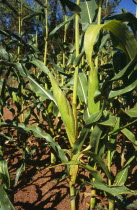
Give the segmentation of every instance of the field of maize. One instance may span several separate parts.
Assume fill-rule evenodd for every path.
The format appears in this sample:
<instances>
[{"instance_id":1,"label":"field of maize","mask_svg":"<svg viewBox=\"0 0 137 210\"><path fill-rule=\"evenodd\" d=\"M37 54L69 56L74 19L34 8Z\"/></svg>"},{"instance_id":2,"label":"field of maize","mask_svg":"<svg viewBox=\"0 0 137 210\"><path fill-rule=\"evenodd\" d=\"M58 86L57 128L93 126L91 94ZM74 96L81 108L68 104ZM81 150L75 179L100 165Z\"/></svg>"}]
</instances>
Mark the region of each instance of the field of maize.
<instances>
[{"instance_id":1,"label":"field of maize","mask_svg":"<svg viewBox=\"0 0 137 210\"><path fill-rule=\"evenodd\" d=\"M0 210L23 210L54 209L87 210L101 209L106 210L137 209L137 183L136 179L137 173L136 163L137 159L137 53L137 14L133 14L123 9L118 11L119 0L112 1L106 0L55 0L1 0L0 11L0 132ZM137 12L137 0L131 0L134 4Z\"/></svg>"}]
</instances>

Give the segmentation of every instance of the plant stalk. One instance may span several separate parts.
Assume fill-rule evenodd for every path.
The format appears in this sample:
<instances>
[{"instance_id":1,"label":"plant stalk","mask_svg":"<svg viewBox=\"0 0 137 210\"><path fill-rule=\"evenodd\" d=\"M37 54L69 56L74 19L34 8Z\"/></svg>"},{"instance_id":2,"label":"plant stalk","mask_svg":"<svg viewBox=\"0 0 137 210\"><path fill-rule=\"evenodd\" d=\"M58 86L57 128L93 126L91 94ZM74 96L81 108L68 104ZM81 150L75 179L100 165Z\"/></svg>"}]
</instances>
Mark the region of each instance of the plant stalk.
<instances>
[{"instance_id":1,"label":"plant stalk","mask_svg":"<svg viewBox=\"0 0 137 210\"><path fill-rule=\"evenodd\" d=\"M77 113L77 92L78 80L78 76L79 66L77 66L75 67L74 80L73 96L73 103L72 101L73 107L73 112L75 123L75 130L76 138L77 140L78 132L78 128ZM76 14L75 19L75 40L76 54L76 58L79 54L79 14ZM79 5L80 1L81 0L77 0L76 4Z\"/></svg>"},{"instance_id":2,"label":"plant stalk","mask_svg":"<svg viewBox=\"0 0 137 210\"><path fill-rule=\"evenodd\" d=\"M70 196L71 202L70 200L71 204L71 210L76 210L76 204L75 193L75 189L72 181L70 179Z\"/></svg>"},{"instance_id":3,"label":"plant stalk","mask_svg":"<svg viewBox=\"0 0 137 210\"><path fill-rule=\"evenodd\" d=\"M102 4L102 0L99 1L98 10L98 19L97 24L100 25L101 23L101 18Z\"/></svg>"},{"instance_id":4,"label":"plant stalk","mask_svg":"<svg viewBox=\"0 0 137 210\"><path fill-rule=\"evenodd\" d=\"M89 75L89 81L92 77L92 83L94 82L95 87L97 87L99 82L98 79L98 55L95 59L95 68L92 62L91 65L91 69ZM97 24L100 25L101 23L101 16L102 4L102 0L100 0L98 8L98 15ZM92 198L91 196L90 203L90 210L94 209L95 207L96 201L96 197L94 196ZM100 107L100 103L98 102L96 105L97 110L95 108L94 111L98 111L99 111ZM93 189L91 192L92 195L97 195L96 194L96 189ZM95 153L97 154L98 149L98 145L95 149ZM95 162L94 169L98 168L97 167L96 164ZM93 177L92 181L96 180ZM96 80L96 84L95 82Z\"/></svg>"},{"instance_id":5,"label":"plant stalk","mask_svg":"<svg viewBox=\"0 0 137 210\"><path fill-rule=\"evenodd\" d=\"M107 156L107 161L109 173L111 170L111 151L109 148ZM109 206L108 210L113 210L114 208L114 206L115 200L111 199L109 199L109 201L108 208ZM111 184L111 179L108 178L108 184L111 188L112 182ZM108 135L108 141L110 141L110 137Z\"/></svg>"},{"instance_id":6,"label":"plant stalk","mask_svg":"<svg viewBox=\"0 0 137 210\"><path fill-rule=\"evenodd\" d=\"M64 29L64 35L63 42L65 43L66 42L67 28L67 24L65 24ZM63 67L64 69L66 65L65 58L65 50L63 53ZM65 15L64 21L67 21L67 16Z\"/></svg>"},{"instance_id":7,"label":"plant stalk","mask_svg":"<svg viewBox=\"0 0 137 210\"><path fill-rule=\"evenodd\" d=\"M47 53L48 39L48 7L47 9L48 0L45 0L45 7L46 5L45 12L45 24L46 30L45 43L44 56L44 63L46 66L47 62Z\"/></svg>"},{"instance_id":8,"label":"plant stalk","mask_svg":"<svg viewBox=\"0 0 137 210\"><path fill-rule=\"evenodd\" d=\"M21 32L22 24L22 0L21 0L21 4L19 6L19 14L18 25L19 23L18 28L18 32L21 37L22 31ZM20 50L21 50L19 45L17 51L18 56L18 60L19 60ZM20 45L20 42L19 43Z\"/></svg>"}]
</instances>

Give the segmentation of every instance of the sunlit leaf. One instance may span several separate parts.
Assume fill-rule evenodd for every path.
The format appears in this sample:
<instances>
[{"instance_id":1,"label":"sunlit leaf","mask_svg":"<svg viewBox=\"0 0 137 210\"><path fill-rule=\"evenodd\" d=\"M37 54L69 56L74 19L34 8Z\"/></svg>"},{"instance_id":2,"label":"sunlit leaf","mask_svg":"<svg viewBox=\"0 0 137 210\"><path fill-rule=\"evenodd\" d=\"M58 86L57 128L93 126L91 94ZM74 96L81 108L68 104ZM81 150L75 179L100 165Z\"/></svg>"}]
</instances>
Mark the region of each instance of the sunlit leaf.
<instances>
[{"instance_id":1,"label":"sunlit leaf","mask_svg":"<svg viewBox=\"0 0 137 210\"><path fill-rule=\"evenodd\" d=\"M131 194L135 195L136 193L133 191L124 186L109 186L102 182L97 181L94 181L90 182L84 182L85 185L92 185L98 189L99 189L108 193L114 196L116 196L126 194Z\"/></svg>"},{"instance_id":2,"label":"sunlit leaf","mask_svg":"<svg viewBox=\"0 0 137 210\"><path fill-rule=\"evenodd\" d=\"M137 141L134 134L126 128L125 128L120 131L135 145L135 146L137 150Z\"/></svg>"},{"instance_id":3,"label":"sunlit leaf","mask_svg":"<svg viewBox=\"0 0 137 210\"><path fill-rule=\"evenodd\" d=\"M3 185L1 185L0 188L0 210L15 210L15 209L8 197L8 196L3 187Z\"/></svg>"},{"instance_id":4,"label":"sunlit leaf","mask_svg":"<svg viewBox=\"0 0 137 210\"><path fill-rule=\"evenodd\" d=\"M36 137L40 138L44 138L49 145L51 145L51 146L57 155L58 155L62 162L67 162L68 160L65 154L64 153L64 152L61 148L58 143L56 143L48 133L46 133L39 128L40 127L35 126L31 126L31 127L24 128L28 131L32 131Z\"/></svg>"},{"instance_id":5,"label":"sunlit leaf","mask_svg":"<svg viewBox=\"0 0 137 210\"><path fill-rule=\"evenodd\" d=\"M108 116L110 117L106 120L98 123L101 125L110 126L114 127L114 126L116 122L116 116Z\"/></svg>"},{"instance_id":6,"label":"sunlit leaf","mask_svg":"<svg viewBox=\"0 0 137 210\"><path fill-rule=\"evenodd\" d=\"M16 185L22 172L24 168L24 163L22 163L18 170L17 170L15 178L15 185Z\"/></svg>"},{"instance_id":7,"label":"sunlit leaf","mask_svg":"<svg viewBox=\"0 0 137 210\"><path fill-rule=\"evenodd\" d=\"M59 110L63 121L65 125L66 131L71 145L72 147L76 139L75 138L75 130L74 119L71 106L70 105L64 94L60 88L59 87L55 79L52 74L49 73L49 75L52 85L54 96Z\"/></svg>"},{"instance_id":8,"label":"sunlit leaf","mask_svg":"<svg viewBox=\"0 0 137 210\"><path fill-rule=\"evenodd\" d=\"M100 112L97 112L93 114L88 118L85 120L85 122L87 126L91 125L96 122L100 119L102 115L102 111L98 111Z\"/></svg>"},{"instance_id":9,"label":"sunlit leaf","mask_svg":"<svg viewBox=\"0 0 137 210\"><path fill-rule=\"evenodd\" d=\"M81 100L86 104L87 104L87 78L84 72L80 73L79 72L78 79L78 89L77 92L78 90L78 95Z\"/></svg>"},{"instance_id":10,"label":"sunlit leaf","mask_svg":"<svg viewBox=\"0 0 137 210\"><path fill-rule=\"evenodd\" d=\"M137 80L136 80L131 84L129 85L124 88L118 90L114 90L110 91L109 96L109 98L113 98L120 95L124 94L131 91L136 88L137 84Z\"/></svg>"},{"instance_id":11,"label":"sunlit leaf","mask_svg":"<svg viewBox=\"0 0 137 210\"><path fill-rule=\"evenodd\" d=\"M103 170L109 179L113 179L112 178L107 166L106 166L104 162L100 156L90 151L86 151L82 153L86 155L89 157L93 158L96 164L98 164Z\"/></svg>"},{"instance_id":12,"label":"sunlit leaf","mask_svg":"<svg viewBox=\"0 0 137 210\"><path fill-rule=\"evenodd\" d=\"M80 136L75 142L73 146L73 152L74 154L81 151L81 149L84 143L89 132L89 128L83 128L81 131Z\"/></svg>"},{"instance_id":13,"label":"sunlit leaf","mask_svg":"<svg viewBox=\"0 0 137 210\"><path fill-rule=\"evenodd\" d=\"M124 112L131 117L137 117L137 106L135 106L135 107L130 109L126 111Z\"/></svg>"},{"instance_id":14,"label":"sunlit leaf","mask_svg":"<svg viewBox=\"0 0 137 210\"><path fill-rule=\"evenodd\" d=\"M1 159L0 162L0 175L2 179L2 184L7 188L11 187L10 186L10 179L8 169L7 161L5 159Z\"/></svg>"},{"instance_id":15,"label":"sunlit leaf","mask_svg":"<svg viewBox=\"0 0 137 210\"><path fill-rule=\"evenodd\" d=\"M6 50L2 47L0 47L0 57L2 57L7 60L9 60L9 56Z\"/></svg>"},{"instance_id":16,"label":"sunlit leaf","mask_svg":"<svg viewBox=\"0 0 137 210\"><path fill-rule=\"evenodd\" d=\"M91 133L90 138L90 143L92 151L94 151L97 155L98 153L98 148L101 136L102 132L101 128L97 125L95 125Z\"/></svg>"}]
</instances>

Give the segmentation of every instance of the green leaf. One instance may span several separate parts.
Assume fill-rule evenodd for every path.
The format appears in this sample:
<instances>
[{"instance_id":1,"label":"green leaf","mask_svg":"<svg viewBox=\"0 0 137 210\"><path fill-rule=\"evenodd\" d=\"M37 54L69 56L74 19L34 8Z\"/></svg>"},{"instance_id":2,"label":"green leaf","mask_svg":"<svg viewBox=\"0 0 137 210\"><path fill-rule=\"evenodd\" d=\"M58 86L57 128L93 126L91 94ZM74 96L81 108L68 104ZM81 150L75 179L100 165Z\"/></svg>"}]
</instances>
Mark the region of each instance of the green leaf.
<instances>
[{"instance_id":1,"label":"green leaf","mask_svg":"<svg viewBox=\"0 0 137 210\"><path fill-rule=\"evenodd\" d=\"M80 163L79 165L88 170L96 180L101 181L103 181L103 179L99 172L94 169L94 168L87 164Z\"/></svg>"},{"instance_id":2,"label":"green leaf","mask_svg":"<svg viewBox=\"0 0 137 210\"><path fill-rule=\"evenodd\" d=\"M77 88L78 95L82 102L85 102L83 103L87 104L87 78L84 72L80 73L79 72L78 79L78 90Z\"/></svg>"},{"instance_id":3,"label":"green leaf","mask_svg":"<svg viewBox=\"0 0 137 210\"><path fill-rule=\"evenodd\" d=\"M137 4L137 0L131 0L136 4Z\"/></svg>"},{"instance_id":4,"label":"green leaf","mask_svg":"<svg viewBox=\"0 0 137 210\"><path fill-rule=\"evenodd\" d=\"M49 145L51 145L51 146L62 162L67 162L68 160L65 154L64 153L64 152L61 148L58 143L56 143L48 133L43 132L40 128L36 126L31 126L33 127L26 127L25 129L28 131L32 131L35 136L36 137L40 138L44 138Z\"/></svg>"},{"instance_id":5,"label":"green leaf","mask_svg":"<svg viewBox=\"0 0 137 210\"><path fill-rule=\"evenodd\" d=\"M75 16L73 15L71 16L65 21L57 25L57 27L50 32L49 35L53 35L54 34L62 27L66 24L70 22L70 21L74 19Z\"/></svg>"},{"instance_id":6,"label":"green leaf","mask_svg":"<svg viewBox=\"0 0 137 210\"><path fill-rule=\"evenodd\" d=\"M117 185L124 185L128 177L128 172L130 165L131 167L131 162L136 159L137 155L137 151L135 151L131 157L130 159L129 157L129 159L125 164L124 168L119 171L116 176L114 184Z\"/></svg>"},{"instance_id":7,"label":"green leaf","mask_svg":"<svg viewBox=\"0 0 137 210\"><path fill-rule=\"evenodd\" d=\"M98 151L98 148L101 136L102 132L101 128L97 125L95 125L92 132L91 131L90 139L90 143L92 151L94 151L97 155Z\"/></svg>"},{"instance_id":8,"label":"green leaf","mask_svg":"<svg viewBox=\"0 0 137 210\"><path fill-rule=\"evenodd\" d=\"M100 112L97 112L91 115L89 118L85 119L85 122L87 126L89 126L96 122L100 119L102 115L102 111L98 111Z\"/></svg>"},{"instance_id":9,"label":"green leaf","mask_svg":"<svg viewBox=\"0 0 137 210\"><path fill-rule=\"evenodd\" d=\"M103 170L109 179L112 179L111 175L107 167L104 162L100 156L90 151L86 151L82 153L86 155L89 157L93 158L96 164L97 162L98 166L99 164L100 166Z\"/></svg>"},{"instance_id":10,"label":"green leaf","mask_svg":"<svg viewBox=\"0 0 137 210\"><path fill-rule=\"evenodd\" d=\"M84 54L84 53L83 49L82 52L74 59L73 64L76 66L78 66L80 63Z\"/></svg>"},{"instance_id":11,"label":"green leaf","mask_svg":"<svg viewBox=\"0 0 137 210\"><path fill-rule=\"evenodd\" d=\"M135 195L136 193L133 191L124 186L113 186L109 187L109 186L102 182L97 181L93 181L91 182L84 182L85 185L92 185L98 189L99 189L108 193L112 195L112 196L116 196L126 194L131 194Z\"/></svg>"},{"instance_id":12,"label":"green leaf","mask_svg":"<svg viewBox=\"0 0 137 210\"><path fill-rule=\"evenodd\" d=\"M57 71L61 73L64 73L64 69L52 62L50 62L56 70Z\"/></svg>"},{"instance_id":13,"label":"green leaf","mask_svg":"<svg viewBox=\"0 0 137 210\"><path fill-rule=\"evenodd\" d=\"M137 117L137 106L135 106L135 107L130 109L124 112L129 116L132 117Z\"/></svg>"},{"instance_id":14,"label":"green leaf","mask_svg":"<svg viewBox=\"0 0 137 210\"><path fill-rule=\"evenodd\" d=\"M5 191L3 187L3 185L1 185L0 188L0 210L15 210L15 209L8 197L6 192Z\"/></svg>"},{"instance_id":15,"label":"green leaf","mask_svg":"<svg viewBox=\"0 0 137 210\"><path fill-rule=\"evenodd\" d=\"M120 127L120 120L121 118L120 117L116 117L115 122L115 126L114 124L113 130L110 131L109 134L113 133L119 129Z\"/></svg>"},{"instance_id":16,"label":"green leaf","mask_svg":"<svg viewBox=\"0 0 137 210\"><path fill-rule=\"evenodd\" d=\"M54 101L55 105L56 103L56 102L52 94L49 90L47 90L43 87L34 79L29 75L27 76L30 82L32 90L36 93L38 93L36 94L43 97L44 100L44 98L47 99L47 98L53 101Z\"/></svg>"},{"instance_id":17,"label":"green leaf","mask_svg":"<svg viewBox=\"0 0 137 210\"><path fill-rule=\"evenodd\" d=\"M110 117L106 120L102 122L99 122L98 124L106 126L109 126L114 127L116 122L116 116L108 116Z\"/></svg>"},{"instance_id":18,"label":"green leaf","mask_svg":"<svg viewBox=\"0 0 137 210\"><path fill-rule=\"evenodd\" d=\"M69 10L76 13L80 13L81 12L81 8L76 4L73 2L69 0L60 0L62 6L65 12L66 12L65 6L67 6Z\"/></svg>"},{"instance_id":19,"label":"green leaf","mask_svg":"<svg viewBox=\"0 0 137 210\"><path fill-rule=\"evenodd\" d=\"M137 141L134 134L126 128L125 128L120 131L133 143L136 149L137 149Z\"/></svg>"},{"instance_id":20,"label":"green leaf","mask_svg":"<svg viewBox=\"0 0 137 210\"><path fill-rule=\"evenodd\" d=\"M133 59L136 54L137 50L137 43L131 31L127 28L126 24L123 23L119 21L113 20L105 24L95 25L90 25L87 30L85 34L84 44L85 48L85 52L90 66L92 66L92 57L94 44L96 43L98 35L102 29L108 29L113 35L117 40L119 40L121 47L125 53L129 55L130 59Z\"/></svg>"},{"instance_id":21,"label":"green leaf","mask_svg":"<svg viewBox=\"0 0 137 210\"><path fill-rule=\"evenodd\" d=\"M1 160L0 161L0 175L2 179L2 182L5 187L8 188L10 187L10 179L8 169L7 161L3 159Z\"/></svg>"},{"instance_id":22,"label":"green leaf","mask_svg":"<svg viewBox=\"0 0 137 210\"><path fill-rule=\"evenodd\" d=\"M24 164L23 162L18 170L17 170L15 178L15 182L14 185L16 185L22 172L24 169Z\"/></svg>"},{"instance_id":23,"label":"green leaf","mask_svg":"<svg viewBox=\"0 0 137 210\"><path fill-rule=\"evenodd\" d=\"M125 12L120 14L115 15L114 14L111 18L124 22L132 22L136 21L136 17L131 13L129 12Z\"/></svg>"},{"instance_id":24,"label":"green leaf","mask_svg":"<svg viewBox=\"0 0 137 210\"><path fill-rule=\"evenodd\" d=\"M39 5L45 8L48 6L44 5L43 1L39 0L35 0Z\"/></svg>"},{"instance_id":25,"label":"green leaf","mask_svg":"<svg viewBox=\"0 0 137 210\"><path fill-rule=\"evenodd\" d=\"M132 60L136 54L137 50L137 43L132 33L125 24L119 21L113 20L109 22L104 24L96 25L90 25L87 30L85 34L84 41L84 45L85 51L89 66L90 66L88 90L88 106L90 114L94 113L95 112L99 109L99 103L94 99L95 95L95 92L98 91L99 87L98 75L96 67L92 58L94 46L96 42L101 30L105 29L109 30L118 42L119 44L120 50L121 48L124 53L126 53L128 57ZM134 83L127 87L121 90L117 91L111 91L109 95L109 99L116 96L130 91L136 87L137 81L134 82Z\"/></svg>"},{"instance_id":26,"label":"green leaf","mask_svg":"<svg viewBox=\"0 0 137 210\"><path fill-rule=\"evenodd\" d=\"M30 63L34 64L36 66L42 71L46 74L50 73L49 72L48 68L45 66L43 62L37 59L33 59Z\"/></svg>"},{"instance_id":27,"label":"green leaf","mask_svg":"<svg viewBox=\"0 0 137 210\"><path fill-rule=\"evenodd\" d=\"M103 182L103 179L101 175L100 176L99 172L94 169L94 168L87 164L81 163L81 162L77 160L73 161L75 160L71 161L69 161L65 163L63 163L49 167L46 169L53 168L54 168L58 166L65 165L73 165L71 166L76 165L77 165L81 166L89 171L90 171L90 172L95 179L101 182L102 180Z\"/></svg>"},{"instance_id":28,"label":"green leaf","mask_svg":"<svg viewBox=\"0 0 137 210\"><path fill-rule=\"evenodd\" d=\"M27 19L29 19L36 16L44 15L44 13L42 12L33 12L33 13L22 18L22 22L23 21Z\"/></svg>"},{"instance_id":29,"label":"green leaf","mask_svg":"<svg viewBox=\"0 0 137 210\"><path fill-rule=\"evenodd\" d=\"M0 57L2 57L7 60L9 60L9 56L6 50L2 47L0 47Z\"/></svg>"},{"instance_id":30,"label":"green leaf","mask_svg":"<svg viewBox=\"0 0 137 210\"><path fill-rule=\"evenodd\" d=\"M60 88L59 87L55 79L51 73L49 73L50 80L52 85L54 96L59 110L63 121L65 126L66 130L69 140L71 146L73 147L73 145L76 139L75 138L75 128L74 119L71 106L70 105L64 94Z\"/></svg>"},{"instance_id":31,"label":"green leaf","mask_svg":"<svg viewBox=\"0 0 137 210\"><path fill-rule=\"evenodd\" d=\"M81 12L80 21L82 25L82 28L85 29L85 25L86 26L90 24L94 21L95 21L95 17L97 8L98 8L95 0L90 1L80 2Z\"/></svg>"},{"instance_id":32,"label":"green leaf","mask_svg":"<svg viewBox=\"0 0 137 210\"><path fill-rule=\"evenodd\" d=\"M127 86L126 87L119 90L114 90L110 91L109 96L109 98L113 98L120 95L124 94L131 91L136 88L137 84L137 80L136 79L133 83Z\"/></svg>"},{"instance_id":33,"label":"green leaf","mask_svg":"<svg viewBox=\"0 0 137 210\"><path fill-rule=\"evenodd\" d=\"M129 166L128 167L124 167L124 169L123 169L117 173L115 180L115 181L114 185L118 185L116 186L120 185L124 185L126 181L128 176L128 172Z\"/></svg>"},{"instance_id":34,"label":"green leaf","mask_svg":"<svg viewBox=\"0 0 137 210\"><path fill-rule=\"evenodd\" d=\"M29 79L31 86L32 90L37 94L40 96L41 96L46 99L48 98L49 99L53 101L54 101L55 105L56 103L56 102L52 94L49 90L47 90L43 87L34 79L33 79L27 71L27 69L22 64L18 63L15 64L15 65L18 69L23 77L27 77ZM40 61L36 59L37 60L34 60L30 63L32 63L42 70L44 73L48 74L48 68L43 64L44 63Z\"/></svg>"},{"instance_id":35,"label":"green leaf","mask_svg":"<svg viewBox=\"0 0 137 210\"><path fill-rule=\"evenodd\" d=\"M90 129L88 128L83 128L81 131L80 136L75 142L73 146L73 153L75 154L81 151L81 149L85 141Z\"/></svg>"},{"instance_id":36,"label":"green leaf","mask_svg":"<svg viewBox=\"0 0 137 210\"><path fill-rule=\"evenodd\" d=\"M18 16L19 16L19 15L15 8L8 2L6 1L8 0L2 0L2 3L7 5L12 11L12 12Z\"/></svg>"},{"instance_id":37,"label":"green leaf","mask_svg":"<svg viewBox=\"0 0 137 210\"><path fill-rule=\"evenodd\" d=\"M123 77L123 76L127 76L126 77L130 74L133 69L134 71L134 68L137 62L137 53L132 60L125 66L127 67L124 67L121 71L120 69L119 73L114 76L111 80L112 81L117 80Z\"/></svg>"}]
</instances>

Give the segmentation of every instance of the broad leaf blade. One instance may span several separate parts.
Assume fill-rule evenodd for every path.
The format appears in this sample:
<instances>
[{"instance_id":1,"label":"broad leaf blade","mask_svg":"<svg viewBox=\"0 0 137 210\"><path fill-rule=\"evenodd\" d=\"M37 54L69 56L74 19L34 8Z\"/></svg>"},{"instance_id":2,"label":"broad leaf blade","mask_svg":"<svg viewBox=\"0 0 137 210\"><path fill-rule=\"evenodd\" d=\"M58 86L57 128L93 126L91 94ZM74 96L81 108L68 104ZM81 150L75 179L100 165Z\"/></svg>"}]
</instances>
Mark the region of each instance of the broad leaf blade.
<instances>
[{"instance_id":1,"label":"broad leaf blade","mask_svg":"<svg viewBox=\"0 0 137 210\"><path fill-rule=\"evenodd\" d=\"M1 185L0 188L0 210L15 210L15 209L8 197L6 192L5 191L3 187L3 185Z\"/></svg>"},{"instance_id":2,"label":"broad leaf blade","mask_svg":"<svg viewBox=\"0 0 137 210\"><path fill-rule=\"evenodd\" d=\"M134 107L124 112L129 116L133 118L136 117L137 117L137 106Z\"/></svg>"},{"instance_id":3,"label":"broad leaf blade","mask_svg":"<svg viewBox=\"0 0 137 210\"><path fill-rule=\"evenodd\" d=\"M11 187L10 186L10 179L8 170L7 161L5 159L1 159L3 160L0 160L0 174L2 181L3 185L7 188Z\"/></svg>"},{"instance_id":4,"label":"broad leaf blade","mask_svg":"<svg viewBox=\"0 0 137 210\"><path fill-rule=\"evenodd\" d=\"M75 130L74 119L71 107L69 103L61 89L59 87L55 79L52 74L49 73L49 75L52 85L54 96L59 110L63 121L65 125L66 131L71 145L72 147L76 139L75 138Z\"/></svg>"},{"instance_id":5,"label":"broad leaf blade","mask_svg":"<svg viewBox=\"0 0 137 210\"><path fill-rule=\"evenodd\" d=\"M137 194L133 191L124 186L113 186L109 187L109 186L102 182L96 181L92 182L85 182L85 185L92 185L98 189L99 189L108 193L114 196L115 196L126 194L130 194L135 195Z\"/></svg>"}]
</instances>

